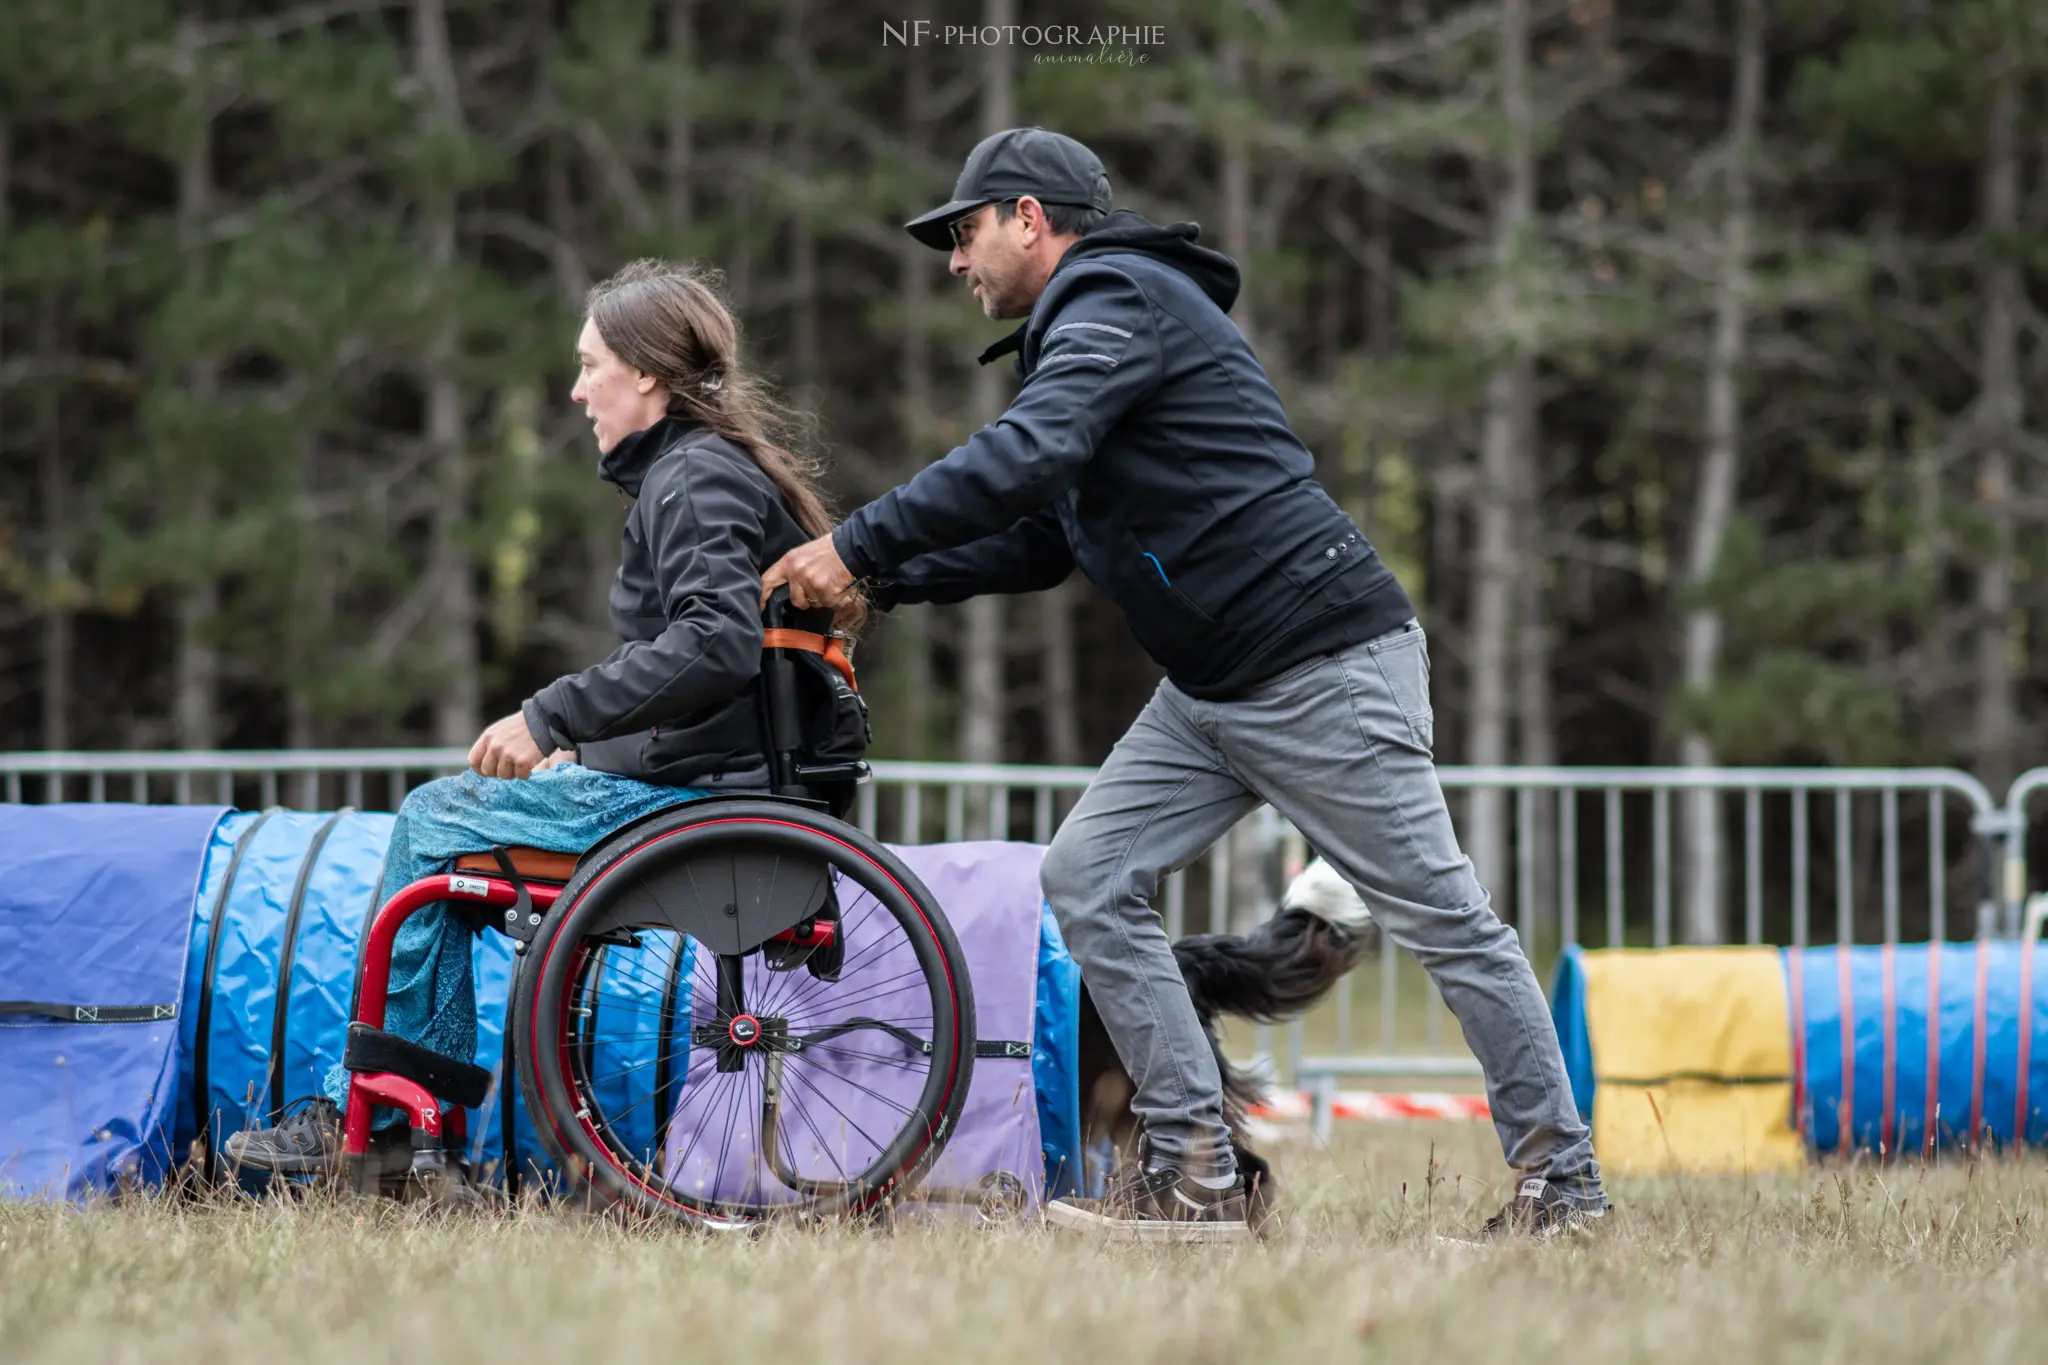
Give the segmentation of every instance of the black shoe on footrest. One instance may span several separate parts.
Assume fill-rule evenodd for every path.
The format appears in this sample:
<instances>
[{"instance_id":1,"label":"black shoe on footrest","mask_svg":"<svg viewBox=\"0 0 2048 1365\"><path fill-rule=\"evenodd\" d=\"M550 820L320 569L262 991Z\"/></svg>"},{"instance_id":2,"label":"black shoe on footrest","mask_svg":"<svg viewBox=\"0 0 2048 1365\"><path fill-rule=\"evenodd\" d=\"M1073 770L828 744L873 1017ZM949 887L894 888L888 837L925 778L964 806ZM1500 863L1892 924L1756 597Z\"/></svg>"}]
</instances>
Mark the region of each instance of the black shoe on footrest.
<instances>
[{"instance_id":1,"label":"black shoe on footrest","mask_svg":"<svg viewBox=\"0 0 2048 1365\"><path fill-rule=\"evenodd\" d=\"M418 1084L438 1098L466 1108L479 1108L487 1097L491 1083L491 1073L471 1063L452 1058L359 1021L349 1026L342 1064L350 1072L384 1072L401 1076Z\"/></svg>"},{"instance_id":2,"label":"black shoe on footrest","mask_svg":"<svg viewBox=\"0 0 2048 1365\"><path fill-rule=\"evenodd\" d=\"M297 1101L287 1108L281 1121L274 1128L242 1130L229 1136L222 1148L224 1159L233 1168L293 1175L325 1175L336 1167L342 1143L343 1117L339 1108L323 1096Z\"/></svg>"}]
</instances>

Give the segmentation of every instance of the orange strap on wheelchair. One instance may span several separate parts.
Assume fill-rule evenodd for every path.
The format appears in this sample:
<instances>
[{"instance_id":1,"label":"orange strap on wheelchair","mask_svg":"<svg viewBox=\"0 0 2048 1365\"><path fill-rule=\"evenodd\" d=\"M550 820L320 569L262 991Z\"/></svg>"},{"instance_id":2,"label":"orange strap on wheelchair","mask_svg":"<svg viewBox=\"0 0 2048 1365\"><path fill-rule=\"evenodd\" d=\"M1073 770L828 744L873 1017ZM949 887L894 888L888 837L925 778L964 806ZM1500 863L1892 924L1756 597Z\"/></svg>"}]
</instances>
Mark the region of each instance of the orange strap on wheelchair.
<instances>
[{"instance_id":1,"label":"orange strap on wheelchair","mask_svg":"<svg viewBox=\"0 0 2048 1365\"><path fill-rule=\"evenodd\" d=\"M788 628L766 628L764 632L763 649L793 649L818 655L841 674L850 688L857 692L858 686L852 666L844 651L840 639L811 632Z\"/></svg>"}]
</instances>

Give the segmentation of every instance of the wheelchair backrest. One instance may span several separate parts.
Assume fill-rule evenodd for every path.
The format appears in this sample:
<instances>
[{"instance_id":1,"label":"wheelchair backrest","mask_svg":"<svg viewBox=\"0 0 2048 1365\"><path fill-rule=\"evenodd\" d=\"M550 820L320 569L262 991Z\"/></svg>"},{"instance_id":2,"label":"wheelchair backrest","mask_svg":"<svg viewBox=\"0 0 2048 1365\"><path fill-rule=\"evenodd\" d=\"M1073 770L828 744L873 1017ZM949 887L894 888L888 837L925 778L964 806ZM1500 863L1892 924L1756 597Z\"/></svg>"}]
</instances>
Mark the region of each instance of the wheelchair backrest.
<instances>
[{"instance_id":1,"label":"wheelchair backrest","mask_svg":"<svg viewBox=\"0 0 2048 1365\"><path fill-rule=\"evenodd\" d=\"M797 609L790 603L787 587L777 589L764 611L764 646L760 682L765 748L769 756L772 788L777 795L818 802L836 815L844 815L869 770L865 758L871 737L866 704L860 695L843 638L833 635L830 609Z\"/></svg>"}]
</instances>

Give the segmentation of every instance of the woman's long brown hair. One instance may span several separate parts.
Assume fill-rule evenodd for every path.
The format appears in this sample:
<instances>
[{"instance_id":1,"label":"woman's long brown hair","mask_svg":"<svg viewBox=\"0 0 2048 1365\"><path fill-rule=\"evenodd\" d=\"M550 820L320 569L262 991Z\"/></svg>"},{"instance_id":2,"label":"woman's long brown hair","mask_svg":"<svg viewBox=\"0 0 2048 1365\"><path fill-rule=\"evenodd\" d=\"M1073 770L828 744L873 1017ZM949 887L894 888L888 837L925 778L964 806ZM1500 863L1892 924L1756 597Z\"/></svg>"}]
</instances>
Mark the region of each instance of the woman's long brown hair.
<instances>
[{"instance_id":1,"label":"woman's long brown hair","mask_svg":"<svg viewBox=\"0 0 2048 1365\"><path fill-rule=\"evenodd\" d=\"M590 290L585 311L608 347L626 364L657 379L667 394L669 415L699 423L746 452L773 483L801 528L812 537L828 535L836 525L819 487L824 465L809 449L814 420L781 404L765 381L740 364L738 323L719 295L722 278L715 269L648 258L634 261ZM855 633L867 623L867 605L856 589L835 609L835 626Z\"/></svg>"}]
</instances>

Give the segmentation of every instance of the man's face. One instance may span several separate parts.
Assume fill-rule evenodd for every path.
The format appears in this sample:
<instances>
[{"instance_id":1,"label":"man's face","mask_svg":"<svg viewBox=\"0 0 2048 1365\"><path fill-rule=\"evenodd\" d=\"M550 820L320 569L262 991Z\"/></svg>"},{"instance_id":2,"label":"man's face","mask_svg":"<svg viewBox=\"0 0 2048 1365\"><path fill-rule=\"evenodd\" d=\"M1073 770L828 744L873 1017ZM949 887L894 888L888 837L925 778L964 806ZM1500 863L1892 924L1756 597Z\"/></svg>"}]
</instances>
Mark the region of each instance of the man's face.
<instances>
[{"instance_id":1,"label":"man's face","mask_svg":"<svg viewBox=\"0 0 2048 1365\"><path fill-rule=\"evenodd\" d=\"M950 224L955 244L950 261L950 273L965 278L986 315L993 320L1027 317L1045 285L1027 255L1027 239L1044 231L1045 225L1034 204L1020 205L1007 221L998 218L995 204L984 205Z\"/></svg>"}]
</instances>

